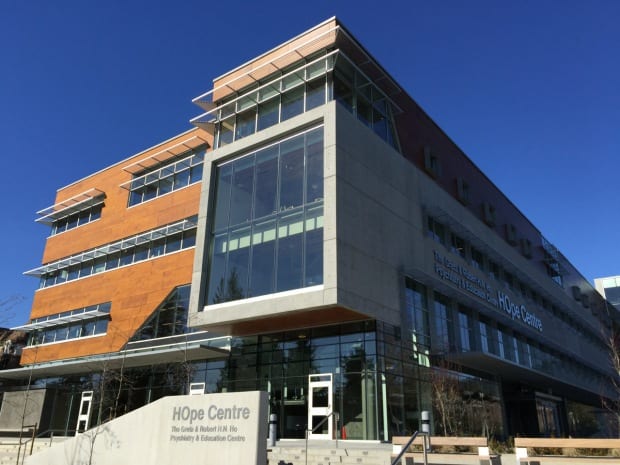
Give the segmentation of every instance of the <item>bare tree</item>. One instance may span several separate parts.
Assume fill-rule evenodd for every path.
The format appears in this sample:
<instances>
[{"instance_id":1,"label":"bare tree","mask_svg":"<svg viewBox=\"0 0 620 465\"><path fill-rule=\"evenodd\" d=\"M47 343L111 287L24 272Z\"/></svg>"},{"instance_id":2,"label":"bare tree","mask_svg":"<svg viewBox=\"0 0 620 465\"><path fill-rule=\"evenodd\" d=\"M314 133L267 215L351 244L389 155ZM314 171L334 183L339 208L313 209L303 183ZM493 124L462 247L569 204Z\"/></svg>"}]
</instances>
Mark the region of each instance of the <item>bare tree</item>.
<instances>
[{"instance_id":1,"label":"bare tree","mask_svg":"<svg viewBox=\"0 0 620 465\"><path fill-rule=\"evenodd\" d=\"M461 434L461 427L463 422L464 408L458 377L445 367L432 370L430 377L434 409L440 428L440 432L445 436L451 436Z\"/></svg>"},{"instance_id":2,"label":"bare tree","mask_svg":"<svg viewBox=\"0 0 620 465\"><path fill-rule=\"evenodd\" d=\"M601 396L603 407L609 411L614 417L615 422L614 429L618 431L620 424L620 329L614 328L604 334L605 342L607 346L609 355L609 361L612 372L609 381L611 385L611 393Z\"/></svg>"}]
</instances>

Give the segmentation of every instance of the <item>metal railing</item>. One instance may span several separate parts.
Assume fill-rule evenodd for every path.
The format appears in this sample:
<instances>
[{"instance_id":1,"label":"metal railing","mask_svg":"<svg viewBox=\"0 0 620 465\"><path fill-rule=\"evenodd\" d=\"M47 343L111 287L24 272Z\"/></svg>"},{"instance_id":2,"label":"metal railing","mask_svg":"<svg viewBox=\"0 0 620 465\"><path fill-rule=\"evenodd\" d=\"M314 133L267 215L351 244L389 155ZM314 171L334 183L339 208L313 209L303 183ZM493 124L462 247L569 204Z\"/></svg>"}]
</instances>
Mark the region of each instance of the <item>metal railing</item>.
<instances>
[{"instance_id":1,"label":"metal railing","mask_svg":"<svg viewBox=\"0 0 620 465\"><path fill-rule=\"evenodd\" d=\"M427 444L428 434L424 432L415 431L414 433L408 441L402 448L398 455L392 460L391 465L398 465L400 462L403 456L408 450L419 434L423 436L424 442L422 447L423 451L423 455L424 465L428 465L428 449Z\"/></svg>"},{"instance_id":2,"label":"metal railing","mask_svg":"<svg viewBox=\"0 0 620 465\"><path fill-rule=\"evenodd\" d=\"M305 438L305 465L307 465L308 461L307 454L308 456L308 439L309 433L313 433L323 426L323 424L327 422L332 416L337 415L337 413L332 411L315 426L312 428L308 428L306 425Z\"/></svg>"},{"instance_id":3,"label":"metal railing","mask_svg":"<svg viewBox=\"0 0 620 465\"><path fill-rule=\"evenodd\" d=\"M23 425L20 430L19 434L18 443L18 448L16 461L16 465L19 465L21 456L22 463L24 462L26 454L26 447L24 447L23 458L21 453L22 449L22 445L26 446L29 441L31 442L30 447L29 455L32 455L34 444L34 440L36 436L38 424L36 423L32 425ZM31 437L28 437L22 442L24 430L33 432L32 433Z\"/></svg>"}]
</instances>

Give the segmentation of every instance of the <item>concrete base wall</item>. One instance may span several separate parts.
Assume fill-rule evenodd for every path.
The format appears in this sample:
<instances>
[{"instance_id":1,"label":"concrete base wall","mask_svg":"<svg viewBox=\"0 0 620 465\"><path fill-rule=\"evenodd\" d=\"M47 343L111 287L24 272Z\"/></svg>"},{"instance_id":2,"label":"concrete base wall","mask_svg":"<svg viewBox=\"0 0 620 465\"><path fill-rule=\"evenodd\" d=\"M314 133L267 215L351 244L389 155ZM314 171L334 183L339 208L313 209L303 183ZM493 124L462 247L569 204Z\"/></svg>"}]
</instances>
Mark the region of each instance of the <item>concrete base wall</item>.
<instances>
[{"instance_id":1,"label":"concrete base wall","mask_svg":"<svg viewBox=\"0 0 620 465\"><path fill-rule=\"evenodd\" d=\"M68 464L109 465L137 464L166 465L189 463L208 463L266 465L267 415L268 401L267 392L250 392L166 397L117 419L99 426L49 449L27 458L25 463L29 465Z\"/></svg>"}]
</instances>

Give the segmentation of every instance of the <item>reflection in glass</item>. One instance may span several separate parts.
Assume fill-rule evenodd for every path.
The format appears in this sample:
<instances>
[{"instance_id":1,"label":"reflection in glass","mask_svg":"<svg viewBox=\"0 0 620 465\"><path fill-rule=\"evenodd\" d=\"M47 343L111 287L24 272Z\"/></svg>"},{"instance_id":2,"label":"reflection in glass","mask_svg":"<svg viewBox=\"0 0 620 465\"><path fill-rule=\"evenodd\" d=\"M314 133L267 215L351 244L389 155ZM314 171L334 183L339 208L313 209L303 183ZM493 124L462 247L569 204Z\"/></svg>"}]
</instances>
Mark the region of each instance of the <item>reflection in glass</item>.
<instances>
[{"instance_id":1,"label":"reflection in glass","mask_svg":"<svg viewBox=\"0 0 620 465\"><path fill-rule=\"evenodd\" d=\"M317 128L221 165L216 170L216 188L209 268L207 303L212 304L323 283L323 145L322 128Z\"/></svg>"}]
</instances>

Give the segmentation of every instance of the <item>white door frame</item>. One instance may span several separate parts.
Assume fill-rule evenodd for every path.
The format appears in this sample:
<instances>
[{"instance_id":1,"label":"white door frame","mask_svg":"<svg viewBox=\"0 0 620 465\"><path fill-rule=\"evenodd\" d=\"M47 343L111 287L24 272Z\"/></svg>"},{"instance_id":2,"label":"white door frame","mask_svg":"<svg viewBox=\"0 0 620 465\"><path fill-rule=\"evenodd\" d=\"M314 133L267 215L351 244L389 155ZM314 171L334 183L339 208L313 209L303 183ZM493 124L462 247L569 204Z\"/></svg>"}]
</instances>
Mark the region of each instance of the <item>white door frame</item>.
<instances>
[{"instance_id":1,"label":"white door frame","mask_svg":"<svg viewBox=\"0 0 620 465\"><path fill-rule=\"evenodd\" d=\"M76 434L85 432L89 428L90 416L92 407L93 399L93 391L82 391L81 397L76 428Z\"/></svg>"},{"instance_id":2,"label":"white door frame","mask_svg":"<svg viewBox=\"0 0 620 465\"><path fill-rule=\"evenodd\" d=\"M333 393L333 377L332 373L327 373L323 374L317 374L309 375L308 404L308 439L332 440L333 436L334 419L330 418L326 420L325 424L314 433L310 430L317 424L332 413Z\"/></svg>"}]
</instances>

